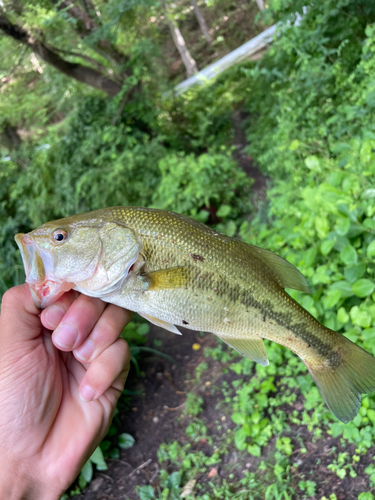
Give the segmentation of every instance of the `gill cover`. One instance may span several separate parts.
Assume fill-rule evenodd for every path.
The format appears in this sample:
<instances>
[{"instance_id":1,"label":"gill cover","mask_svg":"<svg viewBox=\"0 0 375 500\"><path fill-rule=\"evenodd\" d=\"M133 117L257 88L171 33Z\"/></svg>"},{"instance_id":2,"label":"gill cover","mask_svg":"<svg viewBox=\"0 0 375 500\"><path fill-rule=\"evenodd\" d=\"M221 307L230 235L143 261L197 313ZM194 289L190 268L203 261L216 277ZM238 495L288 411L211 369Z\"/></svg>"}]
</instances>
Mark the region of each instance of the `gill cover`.
<instances>
[{"instance_id":1,"label":"gill cover","mask_svg":"<svg viewBox=\"0 0 375 500\"><path fill-rule=\"evenodd\" d=\"M80 292L93 297L103 297L113 293L119 290L128 276L130 269L136 261L142 248L142 243L130 229L123 225L112 222L104 224L99 230L99 235L101 243L101 250L97 266L92 276L84 280L75 283L74 289Z\"/></svg>"},{"instance_id":2,"label":"gill cover","mask_svg":"<svg viewBox=\"0 0 375 500\"><path fill-rule=\"evenodd\" d=\"M130 229L123 225L108 221L99 221L83 219L76 221L69 218L47 223L28 234L18 234L15 238L21 252L26 274L26 279L37 307L43 308L54 302L65 292L73 288L89 296L101 297L118 290L126 279L130 269L137 259L142 246L140 241ZM55 242L53 236L59 230L67 234L66 240Z\"/></svg>"}]
</instances>

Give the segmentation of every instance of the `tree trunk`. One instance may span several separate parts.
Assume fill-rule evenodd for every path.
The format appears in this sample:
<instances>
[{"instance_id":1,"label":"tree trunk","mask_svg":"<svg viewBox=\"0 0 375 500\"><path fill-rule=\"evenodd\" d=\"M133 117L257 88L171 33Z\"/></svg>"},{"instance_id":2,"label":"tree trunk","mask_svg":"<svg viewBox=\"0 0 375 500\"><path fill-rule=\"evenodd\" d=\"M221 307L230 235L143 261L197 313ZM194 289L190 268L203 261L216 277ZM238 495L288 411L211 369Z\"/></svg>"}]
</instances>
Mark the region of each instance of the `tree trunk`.
<instances>
[{"instance_id":1,"label":"tree trunk","mask_svg":"<svg viewBox=\"0 0 375 500\"><path fill-rule=\"evenodd\" d=\"M76 63L72 63L65 60L61 57L51 48L46 44L33 38L28 32L18 25L11 23L0 6L0 29L6 35L27 46L38 56L47 63L53 66L59 71L76 80L106 92L109 96L114 97L121 91L121 85L100 72L89 67Z\"/></svg>"},{"instance_id":2,"label":"tree trunk","mask_svg":"<svg viewBox=\"0 0 375 500\"><path fill-rule=\"evenodd\" d=\"M201 30L208 44L211 45L212 43L212 38L209 33L205 20L199 8L196 0L190 0L191 5L194 7L194 12L195 14Z\"/></svg>"},{"instance_id":3,"label":"tree trunk","mask_svg":"<svg viewBox=\"0 0 375 500\"><path fill-rule=\"evenodd\" d=\"M166 2L162 2L166 13L166 17L174 42L176 47L181 57L186 69L187 74L189 77L198 72L198 69L195 61L187 48L183 37L177 25L173 19L168 13L168 9L165 3Z\"/></svg>"},{"instance_id":4,"label":"tree trunk","mask_svg":"<svg viewBox=\"0 0 375 500\"><path fill-rule=\"evenodd\" d=\"M256 0L256 2L258 6L258 8L262 11L263 11L265 7L264 8L264 4L263 0Z\"/></svg>"}]
</instances>

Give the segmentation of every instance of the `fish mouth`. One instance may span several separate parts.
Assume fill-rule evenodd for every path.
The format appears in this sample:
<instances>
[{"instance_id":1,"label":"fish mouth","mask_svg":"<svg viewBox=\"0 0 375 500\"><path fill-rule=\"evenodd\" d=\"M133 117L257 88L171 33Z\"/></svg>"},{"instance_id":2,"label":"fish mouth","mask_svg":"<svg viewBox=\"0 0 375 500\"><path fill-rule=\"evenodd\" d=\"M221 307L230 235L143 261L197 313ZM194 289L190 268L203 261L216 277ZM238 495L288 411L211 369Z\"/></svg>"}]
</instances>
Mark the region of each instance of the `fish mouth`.
<instances>
[{"instance_id":1,"label":"fish mouth","mask_svg":"<svg viewBox=\"0 0 375 500\"><path fill-rule=\"evenodd\" d=\"M46 307L56 301L62 294L74 287L74 283L64 282L53 277L53 258L49 253L38 247L36 243L30 235L20 233L15 236L15 240L20 250L25 271L26 277L26 281L29 285L32 297L36 306L41 309Z\"/></svg>"}]
</instances>

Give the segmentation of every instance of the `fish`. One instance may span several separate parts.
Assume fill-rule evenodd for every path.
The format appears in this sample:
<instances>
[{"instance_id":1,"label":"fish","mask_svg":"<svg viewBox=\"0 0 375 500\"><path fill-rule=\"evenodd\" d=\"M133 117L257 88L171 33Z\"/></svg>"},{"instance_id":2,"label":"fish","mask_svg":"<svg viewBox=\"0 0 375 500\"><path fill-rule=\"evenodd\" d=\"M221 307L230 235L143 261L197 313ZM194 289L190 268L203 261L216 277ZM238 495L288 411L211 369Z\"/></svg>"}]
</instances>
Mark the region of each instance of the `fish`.
<instances>
[{"instance_id":1,"label":"fish","mask_svg":"<svg viewBox=\"0 0 375 500\"><path fill-rule=\"evenodd\" d=\"M43 308L54 302L65 292L71 289L136 312L150 322L176 334L180 334L178 327L199 331L211 332L242 355L264 366L269 364L263 340L267 339L282 345L297 354L307 367L329 409L340 421L347 423L355 417L361 404L361 394L375 391L375 358L345 337L321 324L286 292L286 288L309 292L305 277L291 264L271 251L257 247L227 236L191 218L174 212L142 207L111 207L76 215L46 223L26 234L17 234L15 238L22 255L26 278L36 305Z\"/></svg>"}]
</instances>

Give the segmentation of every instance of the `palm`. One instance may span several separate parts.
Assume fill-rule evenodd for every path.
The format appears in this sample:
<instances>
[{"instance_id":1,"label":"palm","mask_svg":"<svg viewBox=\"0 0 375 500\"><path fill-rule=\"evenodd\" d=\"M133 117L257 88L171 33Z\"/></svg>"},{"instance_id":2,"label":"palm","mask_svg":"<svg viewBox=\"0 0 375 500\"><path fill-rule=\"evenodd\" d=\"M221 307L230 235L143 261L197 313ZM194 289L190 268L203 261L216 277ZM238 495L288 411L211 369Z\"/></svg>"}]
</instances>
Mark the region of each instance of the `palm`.
<instances>
[{"instance_id":1,"label":"palm","mask_svg":"<svg viewBox=\"0 0 375 500\"><path fill-rule=\"evenodd\" d=\"M82 462L78 467L82 466L103 437L108 427L117 398L116 389L111 388L97 400L87 403L79 398L79 385L87 369L75 359L72 353L64 353L56 349L52 343L50 332L46 332L37 339L27 360L29 365L25 367L23 380L18 379L15 401L19 404L12 407L12 414L2 414L1 421L6 424L8 436L18 434L17 442L12 445L17 447L24 458L40 459L40 466L46 475L45 479L57 485L61 482L61 488L73 481L77 474L77 465L70 458L76 455L82 456ZM17 418L18 414L23 414L21 429ZM41 388L35 400L35 387ZM16 433L11 433L14 425Z\"/></svg>"},{"instance_id":2,"label":"palm","mask_svg":"<svg viewBox=\"0 0 375 500\"><path fill-rule=\"evenodd\" d=\"M19 319L7 314L9 306L3 307L0 322L0 340L0 443L10 458L18 457L26 468L31 468L34 476L41 477L44 485L52 485L55 492L64 491L75 478L83 465L104 436L110 423L115 406L125 381L129 359L127 346L118 336L124 324L130 320L129 315L107 329L111 335L109 348L101 336L101 321L106 314L113 318L115 313L97 301L95 307L87 317L91 316L86 338L93 326L102 342L102 349L94 360L87 364L80 363L71 352L63 352L55 347L52 341L51 332L42 325L38 313L26 314L27 329L24 337L20 336ZM88 383L97 390L98 397L89 402L81 400L82 383ZM70 302L65 319L71 311L76 315L79 307L86 304L88 298L82 296L72 303L72 297L65 298ZM48 322L42 314L42 324Z\"/></svg>"}]
</instances>

